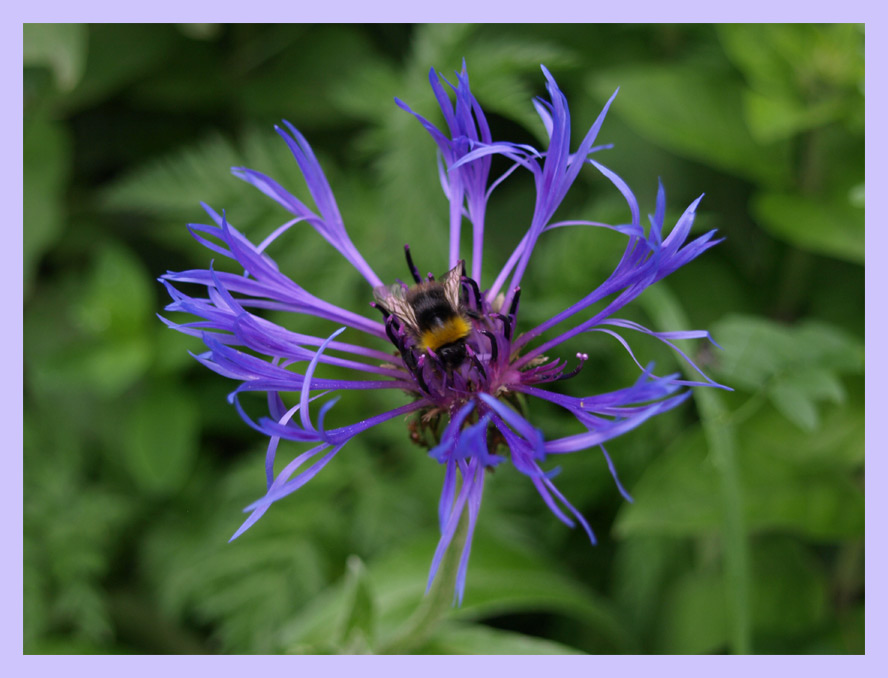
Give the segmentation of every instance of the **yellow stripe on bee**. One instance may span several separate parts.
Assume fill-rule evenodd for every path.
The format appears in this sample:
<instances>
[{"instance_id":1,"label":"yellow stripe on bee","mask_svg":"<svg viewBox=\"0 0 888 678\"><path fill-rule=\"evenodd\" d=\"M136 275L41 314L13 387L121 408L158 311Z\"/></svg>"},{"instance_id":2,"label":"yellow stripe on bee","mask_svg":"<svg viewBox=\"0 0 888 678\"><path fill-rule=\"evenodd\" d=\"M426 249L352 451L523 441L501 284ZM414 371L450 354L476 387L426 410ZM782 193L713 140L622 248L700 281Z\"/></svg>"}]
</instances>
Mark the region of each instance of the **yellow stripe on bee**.
<instances>
[{"instance_id":1,"label":"yellow stripe on bee","mask_svg":"<svg viewBox=\"0 0 888 678\"><path fill-rule=\"evenodd\" d=\"M465 337L470 333L470 326L461 316L457 315L447 320L442 326L433 329L424 331L421 336L420 348L424 350L430 350L435 351L439 348Z\"/></svg>"}]
</instances>

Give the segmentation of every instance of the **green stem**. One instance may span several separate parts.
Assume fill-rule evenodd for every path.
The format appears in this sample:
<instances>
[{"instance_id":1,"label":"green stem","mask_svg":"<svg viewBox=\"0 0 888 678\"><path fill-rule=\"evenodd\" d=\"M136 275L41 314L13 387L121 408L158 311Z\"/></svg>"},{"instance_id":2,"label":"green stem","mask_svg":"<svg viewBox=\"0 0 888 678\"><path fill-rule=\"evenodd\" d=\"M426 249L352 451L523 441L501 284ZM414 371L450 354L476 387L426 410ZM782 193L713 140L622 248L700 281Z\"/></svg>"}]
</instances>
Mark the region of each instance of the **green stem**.
<instances>
[{"instance_id":1,"label":"green stem","mask_svg":"<svg viewBox=\"0 0 888 678\"><path fill-rule=\"evenodd\" d=\"M422 600L416 610L396 635L377 650L381 654L407 654L420 648L428 642L439 625L451 612L454 602L454 593L459 561L467 535L468 527L467 514L463 514L453 538L442 560L431 588Z\"/></svg>"},{"instance_id":2,"label":"green stem","mask_svg":"<svg viewBox=\"0 0 888 678\"><path fill-rule=\"evenodd\" d=\"M712 462L717 471L721 486L726 595L730 623L729 636L732 651L737 654L751 653L750 582L749 550L746 533L742 484L737 458L735 427L719 391L711 388L698 387L693 392ZM689 329L687 318L677 299L661 281L657 286L650 288L642 298L646 310L659 330ZM686 375L691 377L689 365L682 365Z\"/></svg>"}]
</instances>

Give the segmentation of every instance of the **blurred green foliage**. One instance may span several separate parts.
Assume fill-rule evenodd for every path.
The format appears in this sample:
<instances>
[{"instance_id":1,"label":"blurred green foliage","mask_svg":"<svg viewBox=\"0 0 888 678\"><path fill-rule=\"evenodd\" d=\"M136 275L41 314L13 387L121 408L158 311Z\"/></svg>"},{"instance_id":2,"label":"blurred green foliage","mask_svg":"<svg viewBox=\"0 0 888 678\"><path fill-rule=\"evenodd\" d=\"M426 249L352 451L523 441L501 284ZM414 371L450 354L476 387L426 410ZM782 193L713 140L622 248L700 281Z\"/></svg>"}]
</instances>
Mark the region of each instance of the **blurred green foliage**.
<instances>
[{"instance_id":1,"label":"blurred green foliage","mask_svg":"<svg viewBox=\"0 0 888 678\"><path fill-rule=\"evenodd\" d=\"M864 303L863 28L855 25L228 26L192 25L26 25L24 29L24 252L25 294L24 651L30 653L370 652L390 648L420 603L436 538L441 471L394 421L358 438L319 476L230 545L242 508L264 492L264 444L224 399L233 385L189 358L201 342L170 331L155 318L165 303L164 289L152 280L168 269L205 268L214 255L191 240L184 223L205 220L199 201L221 210L250 237L261 239L287 218L277 206L229 174L230 165L251 166L304 193L298 170L271 126L284 116L302 130L320 157L356 245L385 280L403 274L401 245L411 241L421 269L444 270L447 211L438 183L433 144L393 97L438 120L427 77L430 66L449 74L466 58L475 93L489 114L495 138L540 142L545 133L529 102L544 89L538 64L546 63L569 98L576 135L585 131L616 86L621 89L599 138L616 146L600 158L626 179L650 212L660 175L672 217L705 191L695 230L716 228L728 239L664 283L692 328L709 328L723 349L683 342L713 377L735 388L710 406L699 398L608 445L634 504L621 499L597 450L561 460L560 489L583 511L601 539L597 548L553 518L526 478L506 467L489 476L462 607L444 615L414 651L434 653L690 652L859 653L864 648L863 347ZM619 257L620 235L562 228L543 237L525 280L522 310L527 327L578 299L604 279ZM367 309L367 286L315 233L294 231L271 247L280 268L310 290L351 309ZM519 179L495 195L490 208L484 279L488 285L528 224L532 198L529 180ZM562 385L574 395L605 391L632 383L638 370L617 343L597 333L563 349L591 355L583 375ZM561 212L574 218L625 221L625 204L593 171L583 174ZM344 423L401 403L399 393L368 399L355 392L330 414ZM665 347L639 336L632 341L642 363L656 360L660 374L683 367ZM574 431L555 409L535 402L530 417L549 434ZM627 316L657 326L659 300L628 309ZM274 318L296 330L329 334L324 322Z\"/></svg>"}]
</instances>

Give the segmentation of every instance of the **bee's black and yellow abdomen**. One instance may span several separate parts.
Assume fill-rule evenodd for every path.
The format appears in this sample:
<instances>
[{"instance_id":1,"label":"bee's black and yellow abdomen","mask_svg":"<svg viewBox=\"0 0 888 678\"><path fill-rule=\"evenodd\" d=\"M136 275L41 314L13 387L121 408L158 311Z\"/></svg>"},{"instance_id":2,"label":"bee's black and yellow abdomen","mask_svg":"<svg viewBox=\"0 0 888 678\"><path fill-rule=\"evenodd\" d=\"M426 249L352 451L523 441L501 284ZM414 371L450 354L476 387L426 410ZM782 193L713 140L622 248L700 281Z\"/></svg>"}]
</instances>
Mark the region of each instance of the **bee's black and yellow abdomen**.
<instances>
[{"instance_id":1,"label":"bee's black and yellow abdomen","mask_svg":"<svg viewBox=\"0 0 888 678\"><path fill-rule=\"evenodd\" d=\"M430 328L424 329L420 338L420 349L427 350L438 351L440 348L458 341L468 336L471 330L469 325L460 315L454 315L442 322Z\"/></svg>"},{"instance_id":2,"label":"bee's black and yellow abdomen","mask_svg":"<svg viewBox=\"0 0 888 678\"><path fill-rule=\"evenodd\" d=\"M466 339L470 334L472 329L469 322L448 298L442 285L434 283L425 283L410 289L405 300L413 312L415 319L416 348L422 351L433 351L447 369L454 369L460 366L466 358Z\"/></svg>"}]
</instances>

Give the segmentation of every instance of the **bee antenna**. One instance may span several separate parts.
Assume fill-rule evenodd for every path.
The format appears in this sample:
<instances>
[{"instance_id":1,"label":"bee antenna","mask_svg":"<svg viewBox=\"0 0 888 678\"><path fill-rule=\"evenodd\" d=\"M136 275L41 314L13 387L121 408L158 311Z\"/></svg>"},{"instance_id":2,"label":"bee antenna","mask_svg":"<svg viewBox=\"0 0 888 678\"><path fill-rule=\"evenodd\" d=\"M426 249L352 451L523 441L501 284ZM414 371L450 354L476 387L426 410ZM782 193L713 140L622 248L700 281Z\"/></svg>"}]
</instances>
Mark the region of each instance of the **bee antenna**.
<instances>
[{"instance_id":1,"label":"bee antenna","mask_svg":"<svg viewBox=\"0 0 888 678\"><path fill-rule=\"evenodd\" d=\"M408 267L415 282L418 284L422 282L418 269L414 263L410 250L409 244L405 244L404 248L405 250L405 254Z\"/></svg>"}]
</instances>

